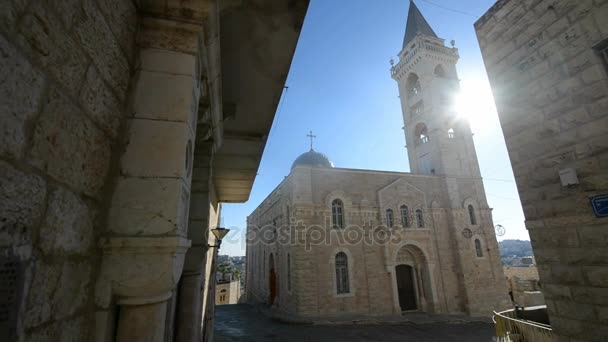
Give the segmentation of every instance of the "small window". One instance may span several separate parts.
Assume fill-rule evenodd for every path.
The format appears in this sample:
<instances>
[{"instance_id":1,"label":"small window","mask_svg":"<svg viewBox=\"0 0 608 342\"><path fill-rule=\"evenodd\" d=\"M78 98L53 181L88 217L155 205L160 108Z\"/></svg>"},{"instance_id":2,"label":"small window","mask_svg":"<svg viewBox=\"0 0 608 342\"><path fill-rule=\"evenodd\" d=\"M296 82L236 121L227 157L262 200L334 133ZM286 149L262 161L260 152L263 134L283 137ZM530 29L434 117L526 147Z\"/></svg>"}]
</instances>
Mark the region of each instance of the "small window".
<instances>
[{"instance_id":1,"label":"small window","mask_svg":"<svg viewBox=\"0 0 608 342\"><path fill-rule=\"evenodd\" d=\"M386 223L388 227L393 227L394 225L394 214L392 209L387 209L386 212Z\"/></svg>"},{"instance_id":2,"label":"small window","mask_svg":"<svg viewBox=\"0 0 608 342\"><path fill-rule=\"evenodd\" d=\"M424 144L428 142L429 141L428 132L427 126L423 123L418 123L416 126L415 130L416 144Z\"/></svg>"},{"instance_id":3,"label":"small window","mask_svg":"<svg viewBox=\"0 0 608 342\"><path fill-rule=\"evenodd\" d=\"M424 110L424 105L422 101L417 102L415 105L411 107L411 111L412 115L416 115L421 114Z\"/></svg>"},{"instance_id":4,"label":"small window","mask_svg":"<svg viewBox=\"0 0 608 342\"><path fill-rule=\"evenodd\" d=\"M434 71L435 76L439 77L444 78L446 77L446 73L442 65L438 64L440 65L437 65Z\"/></svg>"},{"instance_id":5,"label":"small window","mask_svg":"<svg viewBox=\"0 0 608 342\"><path fill-rule=\"evenodd\" d=\"M475 242L475 248L476 256L479 257L483 257L483 253L480 240L479 239L475 239L474 244Z\"/></svg>"},{"instance_id":6,"label":"small window","mask_svg":"<svg viewBox=\"0 0 608 342\"><path fill-rule=\"evenodd\" d=\"M335 199L332 203L332 226L335 228L344 228L344 212L343 214L344 208L343 203L340 199Z\"/></svg>"},{"instance_id":7,"label":"small window","mask_svg":"<svg viewBox=\"0 0 608 342\"><path fill-rule=\"evenodd\" d=\"M417 227L419 228L423 228L424 226L424 220L423 213L421 209L417 209L416 212Z\"/></svg>"},{"instance_id":8,"label":"small window","mask_svg":"<svg viewBox=\"0 0 608 342\"><path fill-rule=\"evenodd\" d=\"M406 205L402 205L400 209L401 213L401 217L402 225L404 228L408 228L410 227L409 216L409 209Z\"/></svg>"},{"instance_id":9,"label":"small window","mask_svg":"<svg viewBox=\"0 0 608 342\"><path fill-rule=\"evenodd\" d=\"M468 205L468 211L470 219L471 226L472 225L476 225L477 223L476 217L475 214L474 208L472 205Z\"/></svg>"},{"instance_id":10,"label":"small window","mask_svg":"<svg viewBox=\"0 0 608 342\"><path fill-rule=\"evenodd\" d=\"M406 87L407 91L408 98L410 98L417 94L421 91L421 88L418 76L416 74L412 73L408 78Z\"/></svg>"},{"instance_id":11,"label":"small window","mask_svg":"<svg viewBox=\"0 0 608 342\"><path fill-rule=\"evenodd\" d=\"M449 139L453 139L454 137L454 130L455 129L451 128L448 131L448 137Z\"/></svg>"},{"instance_id":12,"label":"small window","mask_svg":"<svg viewBox=\"0 0 608 342\"><path fill-rule=\"evenodd\" d=\"M348 260L347 256L344 252L340 252L336 254L335 259L336 284L337 294L345 294L350 293L349 279L348 268Z\"/></svg>"}]
</instances>

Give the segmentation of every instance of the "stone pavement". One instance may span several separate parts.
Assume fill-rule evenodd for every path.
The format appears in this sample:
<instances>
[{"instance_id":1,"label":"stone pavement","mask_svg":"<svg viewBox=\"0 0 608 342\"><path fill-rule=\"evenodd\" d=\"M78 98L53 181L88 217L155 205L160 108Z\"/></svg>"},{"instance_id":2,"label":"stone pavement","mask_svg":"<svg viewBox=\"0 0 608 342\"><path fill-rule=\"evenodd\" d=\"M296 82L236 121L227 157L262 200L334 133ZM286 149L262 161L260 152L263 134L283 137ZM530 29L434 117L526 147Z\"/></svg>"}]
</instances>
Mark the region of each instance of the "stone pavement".
<instances>
[{"instance_id":1,"label":"stone pavement","mask_svg":"<svg viewBox=\"0 0 608 342\"><path fill-rule=\"evenodd\" d=\"M355 324L345 324L345 322L325 322L325 324L289 324L270 318L252 306L246 305L225 305L216 307L214 335L217 342L236 341L374 341L449 341L486 342L491 341L494 334L494 326L488 321L468 320L458 316L454 319L446 319L450 316L437 316L440 318L422 314L409 315L404 320L382 321L368 321Z\"/></svg>"}]
</instances>

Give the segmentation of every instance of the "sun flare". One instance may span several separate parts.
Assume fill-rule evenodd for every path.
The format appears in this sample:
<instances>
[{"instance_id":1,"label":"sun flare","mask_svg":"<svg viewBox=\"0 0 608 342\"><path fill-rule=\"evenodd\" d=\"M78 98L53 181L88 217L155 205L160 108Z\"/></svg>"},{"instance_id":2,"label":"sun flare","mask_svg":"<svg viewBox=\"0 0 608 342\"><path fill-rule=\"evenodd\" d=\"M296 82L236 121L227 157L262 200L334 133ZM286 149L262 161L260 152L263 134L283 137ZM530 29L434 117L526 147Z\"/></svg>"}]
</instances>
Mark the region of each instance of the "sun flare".
<instances>
[{"instance_id":1,"label":"sun flare","mask_svg":"<svg viewBox=\"0 0 608 342\"><path fill-rule=\"evenodd\" d=\"M474 133L482 133L488 130L491 125L495 124L496 118L496 110L493 96L490 88L488 84L480 81L462 81L460 91L455 98L455 109L459 117L468 120Z\"/></svg>"}]
</instances>

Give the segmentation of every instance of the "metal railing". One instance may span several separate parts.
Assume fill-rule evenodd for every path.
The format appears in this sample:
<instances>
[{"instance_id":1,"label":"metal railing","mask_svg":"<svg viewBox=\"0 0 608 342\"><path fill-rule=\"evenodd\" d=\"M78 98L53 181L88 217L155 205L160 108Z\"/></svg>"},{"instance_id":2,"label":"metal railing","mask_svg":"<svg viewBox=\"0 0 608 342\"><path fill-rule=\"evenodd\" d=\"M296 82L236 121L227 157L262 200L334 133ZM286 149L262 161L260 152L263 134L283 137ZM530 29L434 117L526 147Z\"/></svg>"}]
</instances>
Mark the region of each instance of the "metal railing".
<instances>
[{"instance_id":1,"label":"metal railing","mask_svg":"<svg viewBox=\"0 0 608 342\"><path fill-rule=\"evenodd\" d=\"M493 321L495 324L497 342L549 342L553 341L553 336L551 327L545 324L516 318L516 314L515 310L507 310L499 313L494 312Z\"/></svg>"}]
</instances>

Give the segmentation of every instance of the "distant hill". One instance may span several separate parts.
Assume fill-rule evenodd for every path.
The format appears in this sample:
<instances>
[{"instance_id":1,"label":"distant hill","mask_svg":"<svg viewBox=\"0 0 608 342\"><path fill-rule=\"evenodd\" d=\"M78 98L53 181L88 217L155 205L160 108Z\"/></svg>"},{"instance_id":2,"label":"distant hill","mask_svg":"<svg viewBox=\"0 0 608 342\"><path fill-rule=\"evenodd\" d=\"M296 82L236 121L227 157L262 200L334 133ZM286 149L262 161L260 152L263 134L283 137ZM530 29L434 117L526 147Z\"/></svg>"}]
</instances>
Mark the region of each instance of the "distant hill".
<instances>
[{"instance_id":1,"label":"distant hill","mask_svg":"<svg viewBox=\"0 0 608 342\"><path fill-rule=\"evenodd\" d=\"M499 242L499 246L500 254L501 258L515 256L520 257L529 256L533 255L532 251L531 242L527 240L504 240Z\"/></svg>"}]
</instances>

